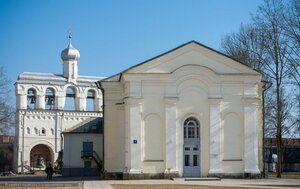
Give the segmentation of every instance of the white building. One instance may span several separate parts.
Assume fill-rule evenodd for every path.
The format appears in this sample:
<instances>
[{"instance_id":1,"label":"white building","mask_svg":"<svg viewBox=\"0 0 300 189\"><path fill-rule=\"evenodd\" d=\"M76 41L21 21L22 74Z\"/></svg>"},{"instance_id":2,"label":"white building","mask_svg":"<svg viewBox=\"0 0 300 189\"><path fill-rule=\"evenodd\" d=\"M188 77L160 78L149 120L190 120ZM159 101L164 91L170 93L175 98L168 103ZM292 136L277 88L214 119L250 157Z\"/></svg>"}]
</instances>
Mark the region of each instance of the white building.
<instances>
[{"instance_id":1,"label":"white building","mask_svg":"<svg viewBox=\"0 0 300 189\"><path fill-rule=\"evenodd\" d=\"M98 77L82 76L78 75L78 67L77 62L80 56L79 51L72 46L70 36L70 42L67 48L62 51L61 56L63 63L63 74L41 73L31 73L27 72L20 74L15 84L16 100L17 98L16 109L16 134L17 144L16 153L15 168L19 172L24 172L24 167L32 166L35 170L44 169L45 165L49 163L55 164L62 160L58 156L59 152L63 150L63 142L62 132L75 126L90 120L97 118L102 117L102 95L100 90L95 86L95 82L102 78Z\"/></svg>"},{"instance_id":2,"label":"white building","mask_svg":"<svg viewBox=\"0 0 300 189\"><path fill-rule=\"evenodd\" d=\"M262 169L262 83L260 73L214 50L196 42L192 41L163 54L153 58L106 79L98 77L79 76L77 62L80 55L70 42L67 48L62 51L61 56L63 63L63 74L37 73L22 73L16 82L17 110L16 115L17 157L16 164L20 167L19 172L23 172L25 167L31 166L36 170L43 169L46 164L63 162L62 174L72 176L93 175L103 168L105 178L157 178L182 177L202 177L211 176L230 177L259 176ZM104 92L103 97L104 128L102 128L102 91ZM63 158L58 156L63 149Z\"/></svg>"},{"instance_id":3,"label":"white building","mask_svg":"<svg viewBox=\"0 0 300 189\"><path fill-rule=\"evenodd\" d=\"M192 41L163 54L137 65L111 77L98 81L99 88L103 89L104 109L104 163L105 177L110 178L121 175L125 178L167 178L171 176L198 177L204 177L212 175L226 177L259 176L262 169L262 83L260 73L214 50L196 42Z\"/></svg>"}]
</instances>

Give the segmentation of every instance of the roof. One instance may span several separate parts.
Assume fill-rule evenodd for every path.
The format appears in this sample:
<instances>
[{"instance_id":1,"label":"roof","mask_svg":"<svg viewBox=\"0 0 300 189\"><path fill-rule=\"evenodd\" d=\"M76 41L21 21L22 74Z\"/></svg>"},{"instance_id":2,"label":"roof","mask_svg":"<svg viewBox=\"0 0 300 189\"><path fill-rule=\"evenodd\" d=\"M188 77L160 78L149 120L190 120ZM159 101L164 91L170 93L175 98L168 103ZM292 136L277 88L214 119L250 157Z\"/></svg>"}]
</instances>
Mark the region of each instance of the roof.
<instances>
[{"instance_id":1,"label":"roof","mask_svg":"<svg viewBox=\"0 0 300 189\"><path fill-rule=\"evenodd\" d=\"M200 43L196 41L192 40L177 47L159 55L142 62L131 67L119 73L103 79L98 81L98 83L105 81L115 81L120 79L121 74L125 73L135 68L145 64L151 61L159 58L166 55L171 53L191 44L195 44L200 46L213 52L224 57L234 61L253 70L258 74L262 74L259 71L252 68L244 63L241 62L221 52L207 46Z\"/></svg>"},{"instance_id":2,"label":"roof","mask_svg":"<svg viewBox=\"0 0 300 189\"><path fill-rule=\"evenodd\" d=\"M16 83L31 84L55 84L64 84L68 83L68 82L67 78L63 77L63 75L61 74L47 73L29 72L24 72L20 74ZM99 80L104 79L104 77L89 76L85 76L79 75L77 80L76 80L79 85L82 84L88 84L93 83Z\"/></svg>"},{"instance_id":3,"label":"roof","mask_svg":"<svg viewBox=\"0 0 300 189\"><path fill-rule=\"evenodd\" d=\"M103 118L101 117L97 117L99 118L89 118L78 124L70 128L63 131L63 134L71 134L88 133L103 133Z\"/></svg>"}]
</instances>

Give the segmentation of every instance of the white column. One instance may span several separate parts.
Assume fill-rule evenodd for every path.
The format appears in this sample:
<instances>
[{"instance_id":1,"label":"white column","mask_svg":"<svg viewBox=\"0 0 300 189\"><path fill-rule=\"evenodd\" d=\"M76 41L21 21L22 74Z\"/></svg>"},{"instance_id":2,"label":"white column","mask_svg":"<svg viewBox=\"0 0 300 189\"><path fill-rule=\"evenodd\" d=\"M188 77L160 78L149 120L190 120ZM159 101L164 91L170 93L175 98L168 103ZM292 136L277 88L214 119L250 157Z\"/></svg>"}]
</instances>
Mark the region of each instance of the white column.
<instances>
[{"instance_id":1,"label":"white column","mask_svg":"<svg viewBox=\"0 0 300 189\"><path fill-rule=\"evenodd\" d=\"M98 97L94 99L94 110L97 111L102 111L102 107L103 103L102 102L102 98L98 98Z\"/></svg>"},{"instance_id":2,"label":"white column","mask_svg":"<svg viewBox=\"0 0 300 189\"><path fill-rule=\"evenodd\" d=\"M57 94L59 95L55 96L56 100L55 98L55 107L59 110L64 110L65 102L65 94L59 94L61 95Z\"/></svg>"},{"instance_id":3,"label":"white column","mask_svg":"<svg viewBox=\"0 0 300 189\"><path fill-rule=\"evenodd\" d=\"M25 94L17 94L17 109L27 109L27 95Z\"/></svg>"},{"instance_id":4,"label":"white column","mask_svg":"<svg viewBox=\"0 0 300 189\"><path fill-rule=\"evenodd\" d=\"M214 174L223 173L223 171L221 165L221 144L220 140L221 136L220 137L221 125L221 120L220 105L221 99L219 98L215 98L213 99L209 99L210 105L210 165L209 174Z\"/></svg>"},{"instance_id":5,"label":"white column","mask_svg":"<svg viewBox=\"0 0 300 189\"><path fill-rule=\"evenodd\" d=\"M177 118L176 111L176 102L179 100L175 97L166 97L165 100L165 106L166 126L166 168L165 172L168 173L178 173L178 171L176 161L177 157L176 156L176 130L176 116Z\"/></svg>"},{"instance_id":6,"label":"white column","mask_svg":"<svg viewBox=\"0 0 300 189\"><path fill-rule=\"evenodd\" d=\"M126 111L128 111L127 117L126 120L128 120L129 134L129 153L130 157L129 160L130 166L129 173L142 173L142 161L141 134L141 128L142 124L141 111L141 98L136 98L130 97L126 99L125 100L126 106Z\"/></svg>"},{"instance_id":7,"label":"white column","mask_svg":"<svg viewBox=\"0 0 300 189\"><path fill-rule=\"evenodd\" d=\"M76 110L81 111L86 111L86 97L82 96L83 95L79 96L79 95L75 98L76 102L75 101L76 108L75 106Z\"/></svg>"},{"instance_id":8,"label":"white column","mask_svg":"<svg viewBox=\"0 0 300 189\"><path fill-rule=\"evenodd\" d=\"M45 109L45 98L44 94L40 93L42 94L37 94L36 97L36 109Z\"/></svg>"},{"instance_id":9,"label":"white column","mask_svg":"<svg viewBox=\"0 0 300 189\"><path fill-rule=\"evenodd\" d=\"M250 99L243 99L244 105L244 140L245 138L244 145L244 168L244 172L247 173L257 174L261 173L258 167L258 110L257 99L252 99L248 98Z\"/></svg>"}]
</instances>

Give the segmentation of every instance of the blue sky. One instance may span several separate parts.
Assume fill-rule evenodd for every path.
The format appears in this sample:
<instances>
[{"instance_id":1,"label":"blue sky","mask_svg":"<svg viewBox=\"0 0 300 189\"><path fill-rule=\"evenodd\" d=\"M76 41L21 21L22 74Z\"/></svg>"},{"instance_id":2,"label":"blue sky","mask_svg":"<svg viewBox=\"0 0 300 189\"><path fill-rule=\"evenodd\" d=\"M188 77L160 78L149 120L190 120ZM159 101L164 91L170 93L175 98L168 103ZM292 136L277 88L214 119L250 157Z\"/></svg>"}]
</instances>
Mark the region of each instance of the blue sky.
<instances>
[{"instance_id":1,"label":"blue sky","mask_svg":"<svg viewBox=\"0 0 300 189\"><path fill-rule=\"evenodd\" d=\"M222 36L228 33L237 31L241 23L247 23L263 0L147 0L105 0L84 0L80 1L54 0L0 0L0 65L4 65L8 76L12 81L16 81L18 75L23 72L39 72L62 73L62 62L60 58L60 53L68 45L68 36L67 31L70 27L73 32L73 45L82 53L78 64L80 75L109 76L176 47L191 40L195 40L214 49L219 50Z\"/></svg>"}]
</instances>

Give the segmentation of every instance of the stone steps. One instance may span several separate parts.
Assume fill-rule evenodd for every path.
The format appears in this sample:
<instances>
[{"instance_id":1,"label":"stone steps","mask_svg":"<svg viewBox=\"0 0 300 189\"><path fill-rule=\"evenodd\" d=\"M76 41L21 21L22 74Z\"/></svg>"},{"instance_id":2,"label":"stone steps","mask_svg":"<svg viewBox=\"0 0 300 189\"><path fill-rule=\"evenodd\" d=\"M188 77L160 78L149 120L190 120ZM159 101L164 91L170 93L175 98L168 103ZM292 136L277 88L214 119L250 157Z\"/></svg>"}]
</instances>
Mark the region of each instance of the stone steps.
<instances>
[{"instance_id":1,"label":"stone steps","mask_svg":"<svg viewBox=\"0 0 300 189\"><path fill-rule=\"evenodd\" d=\"M221 178L213 177L192 177L190 178L174 178L171 180L178 181L221 181Z\"/></svg>"}]
</instances>

